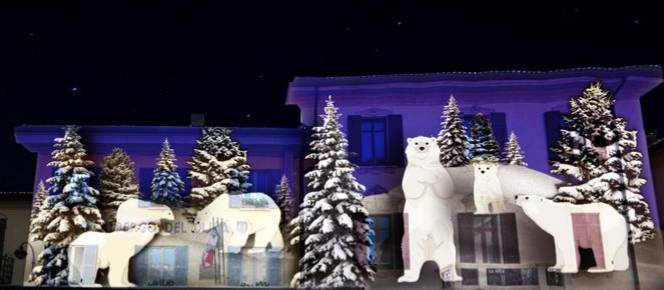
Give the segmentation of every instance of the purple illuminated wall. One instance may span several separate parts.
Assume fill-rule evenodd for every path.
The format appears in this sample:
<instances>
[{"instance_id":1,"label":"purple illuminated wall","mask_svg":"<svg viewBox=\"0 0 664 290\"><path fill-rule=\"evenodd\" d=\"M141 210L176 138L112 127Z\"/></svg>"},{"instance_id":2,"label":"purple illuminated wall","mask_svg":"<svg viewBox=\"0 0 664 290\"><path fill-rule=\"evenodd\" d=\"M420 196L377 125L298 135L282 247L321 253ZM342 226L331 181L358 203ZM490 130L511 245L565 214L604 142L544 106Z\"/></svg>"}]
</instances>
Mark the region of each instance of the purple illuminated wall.
<instances>
[{"instance_id":1,"label":"purple illuminated wall","mask_svg":"<svg viewBox=\"0 0 664 290\"><path fill-rule=\"evenodd\" d=\"M144 183L149 180L164 138L168 138L171 146L175 151L183 180L186 180L187 161L191 159L196 139L200 137L201 128L189 127L129 126L83 126L80 131L90 159L95 162L95 167L99 167L104 156L110 153L113 147L121 147L130 155L136 166L136 174L139 181ZM254 172L264 172L277 173L277 178L282 174L286 174L290 181L293 188L293 197L298 198L299 194L301 149L303 128L235 128L231 137L241 143L242 148L248 150L248 160ZM60 126L35 126L28 125L15 128L16 141L38 156L36 165L35 184L50 177L53 169L45 165L49 162L54 138L61 137L63 132ZM149 189L142 186L141 193L149 193Z\"/></svg>"},{"instance_id":2,"label":"purple illuminated wall","mask_svg":"<svg viewBox=\"0 0 664 290\"><path fill-rule=\"evenodd\" d=\"M579 95L591 81L600 80L616 95L615 113L628 121L630 128L638 131L639 150L644 154L644 166L643 175L649 182L642 189L651 209L653 218L659 223L640 106L639 98L662 81L661 67L655 66L636 66L620 68L587 68L545 72L528 72L524 71L469 73L448 73L347 77L298 77L290 84L287 103L298 105L301 110L301 122L307 125L313 125L317 122L328 95L332 95L344 116L341 121L346 128L350 125L348 116L375 117L400 115L402 120L403 139L419 135L434 136L438 133L442 108L451 94L456 97L462 111L466 114L479 113L503 113L507 132L514 131L518 136L521 145L526 154L526 161L533 169L549 173L546 112L568 112L568 97ZM371 166L363 165L358 173L358 178L371 191L390 190L400 184L403 167L396 165L385 165Z\"/></svg>"}]
</instances>

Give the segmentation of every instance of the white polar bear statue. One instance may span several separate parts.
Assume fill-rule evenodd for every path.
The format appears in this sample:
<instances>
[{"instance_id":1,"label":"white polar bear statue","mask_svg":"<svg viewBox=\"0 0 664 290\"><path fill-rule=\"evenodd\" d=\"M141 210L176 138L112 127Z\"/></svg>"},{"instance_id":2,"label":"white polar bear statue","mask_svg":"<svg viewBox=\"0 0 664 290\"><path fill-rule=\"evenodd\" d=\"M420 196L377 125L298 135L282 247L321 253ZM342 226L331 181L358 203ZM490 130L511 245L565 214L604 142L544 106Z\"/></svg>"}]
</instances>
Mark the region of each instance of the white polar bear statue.
<instances>
[{"instance_id":1,"label":"white polar bear statue","mask_svg":"<svg viewBox=\"0 0 664 290\"><path fill-rule=\"evenodd\" d=\"M68 252L68 282L70 286L101 287L95 281L98 269L109 268L108 277L108 282L110 287L134 287L135 285L129 282L128 276L129 264L131 258L153 239L155 235L160 231L159 226L151 224L142 224L127 231L118 231L109 233L103 232L86 232L82 234L69 245Z\"/></svg>"},{"instance_id":2,"label":"white polar bear statue","mask_svg":"<svg viewBox=\"0 0 664 290\"><path fill-rule=\"evenodd\" d=\"M274 251L283 249L283 240L279 226L281 218L280 209L270 197L262 193L247 193L235 195L223 194L218 197L202 210L198 212L194 222L196 227L201 231L208 231L223 224L223 252L238 253L244 247L250 235L254 234L254 241L253 248L249 249L249 253L264 252L269 243Z\"/></svg>"},{"instance_id":3,"label":"white polar bear statue","mask_svg":"<svg viewBox=\"0 0 664 290\"><path fill-rule=\"evenodd\" d=\"M486 214L503 212L505 209L505 200L498 174L498 170L499 166L498 162L484 161L474 161L472 164L474 171L473 197L476 210L474 214Z\"/></svg>"},{"instance_id":4,"label":"white polar bear statue","mask_svg":"<svg viewBox=\"0 0 664 290\"><path fill-rule=\"evenodd\" d=\"M519 195L515 197L517 205L521 206L525 214L533 220L537 225L554 238L556 257L556 264L547 270L565 273L577 273L580 260L577 247L592 248L597 266L587 269L591 273L600 273L618 270L623 271L628 269L629 263L627 248L628 239L627 225L624 217L608 204L602 203L594 203L578 205L569 203L558 203L544 197L535 195Z\"/></svg>"},{"instance_id":5,"label":"white polar bear statue","mask_svg":"<svg viewBox=\"0 0 664 290\"><path fill-rule=\"evenodd\" d=\"M127 230L135 227L141 224L160 224L162 220L173 221L174 217L172 210L167 206L162 204L136 199L129 199L120 204L117 211L116 218L115 230Z\"/></svg>"},{"instance_id":6,"label":"white polar bear statue","mask_svg":"<svg viewBox=\"0 0 664 290\"><path fill-rule=\"evenodd\" d=\"M418 280L422 266L427 260L436 262L440 270L440 278L447 282L461 281L461 277L456 272L456 249L454 243L452 219L447 199L453 196L454 185L451 178L439 160L440 151L435 138L421 137L407 139L408 144L405 150L408 162L402 182L402 186L406 200L404 207L404 236L402 242L402 246L404 269L404 275L399 278L397 282L414 282Z\"/></svg>"}]
</instances>

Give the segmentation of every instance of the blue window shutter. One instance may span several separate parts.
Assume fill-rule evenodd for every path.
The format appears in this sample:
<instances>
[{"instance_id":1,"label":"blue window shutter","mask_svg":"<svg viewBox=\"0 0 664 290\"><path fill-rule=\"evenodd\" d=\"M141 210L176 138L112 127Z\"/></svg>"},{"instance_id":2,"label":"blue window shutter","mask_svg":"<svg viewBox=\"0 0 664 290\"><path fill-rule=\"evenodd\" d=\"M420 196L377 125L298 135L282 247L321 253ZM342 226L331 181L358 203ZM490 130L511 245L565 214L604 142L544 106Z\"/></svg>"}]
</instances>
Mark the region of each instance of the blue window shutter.
<instances>
[{"instance_id":1,"label":"blue window shutter","mask_svg":"<svg viewBox=\"0 0 664 290\"><path fill-rule=\"evenodd\" d=\"M187 269L188 259L187 261L188 255L188 246L176 246L175 255L176 255L175 260L175 285L187 285L187 273L188 267Z\"/></svg>"},{"instance_id":2,"label":"blue window shutter","mask_svg":"<svg viewBox=\"0 0 664 290\"><path fill-rule=\"evenodd\" d=\"M282 286L282 262L283 256L281 251L267 251L266 256L267 254L267 281L269 284L269 286L278 287Z\"/></svg>"},{"instance_id":3,"label":"blue window shutter","mask_svg":"<svg viewBox=\"0 0 664 290\"><path fill-rule=\"evenodd\" d=\"M404 166L404 159L403 136L403 132L402 115L390 115L387 117L388 125L388 137L390 164L400 166Z\"/></svg>"},{"instance_id":4,"label":"blue window shutter","mask_svg":"<svg viewBox=\"0 0 664 290\"><path fill-rule=\"evenodd\" d=\"M133 282L137 284L142 286L147 284L147 257L148 247L144 248L141 246L136 246L134 250L138 253L133 258L133 269L130 274L130 278L133 273ZM143 249L143 251L140 250Z\"/></svg>"},{"instance_id":5,"label":"blue window shutter","mask_svg":"<svg viewBox=\"0 0 664 290\"><path fill-rule=\"evenodd\" d=\"M152 192L151 191L151 182L154 174L152 168L141 168L139 171L139 188L141 195L139 198L149 200Z\"/></svg>"},{"instance_id":6,"label":"blue window shutter","mask_svg":"<svg viewBox=\"0 0 664 290\"><path fill-rule=\"evenodd\" d=\"M547 145L547 150L550 161L556 158L555 153L549 149L556 147L558 141L560 137L560 132L562 120L562 116L560 111L549 111L544 113L546 131Z\"/></svg>"},{"instance_id":7,"label":"blue window shutter","mask_svg":"<svg viewBox=\"0 0 664 290\"><path fill-rule=\"evenodd\" d=\"M227 268L228 266L227 274L228 286L240 286L242 279L242 253L235 253L229 252L227 255L228 259Z\"/></svg>"},{"instance_id":8,"label":"blue window shutter","mask_svg":"<svg viewBox=\"0 0 664 290\"><path fill-rule=\"evenodd\" d=\"M505 113L499 112L495 112L490 114L490 118L494 135L497 142L500 148L504 146L507 140L508 136L506 122L506 117Z\"/></svg>"},{"instance_id":9,"label":"blue window shutter","mask_svg":"<svg viewBox=\"0 0 664 290\"><path fill-rule=\"evenodd\" d=\"M357 115L349 115L347 119L347 128L349 144L349 152L352 152L350 157L350 161L357 164L361 160L359 155L361 151L362 146L361 141L361 116Z\"/></svg>"}]
</instances>

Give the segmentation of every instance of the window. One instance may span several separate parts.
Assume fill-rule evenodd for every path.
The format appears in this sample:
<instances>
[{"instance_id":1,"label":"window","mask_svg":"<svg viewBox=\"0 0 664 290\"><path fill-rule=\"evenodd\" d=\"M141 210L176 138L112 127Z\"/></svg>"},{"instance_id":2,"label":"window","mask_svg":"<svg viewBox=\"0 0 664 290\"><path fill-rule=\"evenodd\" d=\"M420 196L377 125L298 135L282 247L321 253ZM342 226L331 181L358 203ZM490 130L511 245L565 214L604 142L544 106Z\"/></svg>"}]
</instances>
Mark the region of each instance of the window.
<instances>
[{"instance_id":1,"label":"window","mask_svg":"<svg viewBox=\"0 0 664 290\"><path fill-rule=\"evenodd\" d=\"M253 192L258 192L265 193L272 196L275 190L275 187L279 184L282 173L279 169L261 169L259 170L253 170L250 172L249 181L252 185L251 190Z\"/></svg>"},{"instance_id":2,"label":"window","mask_svg":"<svg viewBox=\"0 0 664 290\"><path fill-rule=\"evenodd\" d=\"M505 286L528 285L538 285L538 277L537 268L515 269L500 269L489 268L487 271L487 284L491 286Z\"/></svg>"},{"instance_id":3,"label":"window","mask_svg":"<svg viewBox=\"0 0 664 290\"><path fill-rule=\"evenodd\" d=\"M459 213L458 218L459 246L460 258L461 262L468 263L519 263L520 259L519 254L515 215L512 213L481 215L476 215L472 213Z\"/></svg>"},{"instance_id":4,"label":"window","mask_svg":"<svg viewBox=\"0 0 664 290\"><path fill-rule=\"evenodd\" d=\"M462 285L478 285L479 283L478 274L478 270L476 269L468 269L462 268L461 271L461 275L463 279L462 281Z\"/></svg>"},{"instance_id":5,"label":"window","mask_svg":"<svg viewBox=\"0 0 664 290\"><path fill-rule=\"evenodd\" d=\"M547 149L548 155L550 160L555 160L557 156L550 149L557 146L557 142L560 138L560 129L566 126L565 122L560 111L549 111L544 114L545 119L545 123L547 142Z\"/></svg>"},{"instance_id":6,"label":"window","mask_svg":"<svg viewBox=\"0 0 664 290\"><path fill-rule=\"evenodd\" d=\"M367 117L355 115L350 115L348 119L349 151L352 152L351 159L353 162L365 165L390 165L403 166L404 162L403 147L403 132L401 115L392 115L376 117Z\"/></svg>"},{"instance_id":7,"label":"window","mask_svg":"<svg viewBox=\"0 0 664 290\"><path fill-rule=\"evenodd\" d=\"M69 273L71 273L68 279L72 284L83 285L89 285L94 284L97 272L97 246L72 246L70 250L71 254L70 256L73 262L69 264Z\"/></svg>"},{"instance_id":8,"label":"window","mask_svg":"<svg viewBox=\"0 0 664 290\"><path fill-rule=\"evenodd\" d=\"M374 233L374 243L369 249L368 256L374 258L373 260L379 269L402 269L401 244L401 239L403 236L403 218L401 214L392 214L390 215L376 215L372 216Z\"/></svg>"},{"instance_id":9,"label":"window","mask_svg":"<svg viewBox=\"0 0 664 290\"><path fill-rule=\"evenodd\" d=\"M506 120L506 114L501 112L494 112L492 113L487 113L485 114L491 123L492 130L494 137L501 148L507 141L508 137L507 133ZM466 115L462 116L464 125L467 131L467 135L470 135L470 130L472 122L473 115Z\"/></svg>"},{"instance_id":10,"label":"window","mask_svg":"<svg viewBox=\"0 0 664 290\"><path fill-rule=\"evenodd\" d=\"M264 253L252 255L243 255L242 252L235 254L231 252L227 254L228 276L228 286L244 286L248 287L255 286L282 286L282 266L283 254L279 251L268 251Z\"/></svg>"},{"instance_id":11,"label":"window","mask_svg":"<svg viewBox=\"0 0 664 290\"><path fill-rule=\"evenodd\" d=\"M560 272L555 272L545 271L546 273L546 281L547 285L552 286L564 286L564 281L563 276Z\"/></svg>"},{"instance_id":12,"label":"window","mask_svg":"<svg viewBox=\"0 0 664 290\"><path fill-rule=\"evenodd\" d=\"M187 269L187 246L154 246L144 248L134 259L134 279L137 284L143 286L163 286L186 285Z\"/></svg>"}]
</instances>

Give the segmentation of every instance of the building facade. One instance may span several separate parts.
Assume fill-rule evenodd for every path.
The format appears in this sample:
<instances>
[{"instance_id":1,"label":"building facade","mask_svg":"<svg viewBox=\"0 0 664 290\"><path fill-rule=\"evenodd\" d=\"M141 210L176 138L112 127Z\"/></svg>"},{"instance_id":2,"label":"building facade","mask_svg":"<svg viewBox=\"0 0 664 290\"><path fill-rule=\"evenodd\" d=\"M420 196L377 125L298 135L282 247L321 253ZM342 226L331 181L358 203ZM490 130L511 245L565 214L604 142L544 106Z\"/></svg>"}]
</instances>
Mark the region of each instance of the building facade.
<instances>
[{"instance_id":1,"label":"building facade","mask_svg":"<svg viewBox=\"0 0 664 290\"><path fill-rule=\"evenodd\" d=\"M563 275L549 273L544 269L554 263L555 254L551 237L541 230L516 207L501 215L472 215L468 200L473 188L458 191L459 207L454 219L458 263L464 282L458 285L442 285L428 264L418 285L396 285L396 279L402 272L401 252L403 193L400 186L405 166L404 150L407 137L436 135L440 129L441 112L450 95L454 95L466 120L479 111L489 116L498 143L504 144L510 131L517 134L531 172L549 173L549 148L555 144L561 124L561 114L568 112L568 98L579 95L591 81L600 80L616 97L615 113L626 119L630 129L638 131L638 146L644 157L643 177L649 182L641 188L659 227L657 198L653 187L639 98L662 81L662 69L654 65L617 68L585 68L546 72L513 71L509 72L457 73L347 77L297 77L289 85L287 104L300 107L302 128L234 128L233 136L247 152L252 169L251 182L255 184L253 191L271 193L283 173L291 180L294 200L300 200L304 192L302 176L312 165L303 159L308 143L309 127L319 124L326 98L331 95L342 114L341 122L349 141L349 150L356 153L352 158L359 166L355 177L367 187L365 202L375 223L378 279L371 287L375 289L417 286L468 289L508 289L517 286L521 289L561 289L566 288L607 289L615 286L624 289L636 288L637 283L644 289L655 289L663 284L659 278L664 271L664 261L661 237L634 247L635 266L625 272L595 275L585 274ZM291 253L277 258L280 266L276 266L268 251L264 257L230 256L223 259L228 266L227 280L221 282L200 264L206 237L184 234L157 239L139 255L133 270L156 276L141 284L148 285L167 276L177 285L264 285L287 284L296 266L297 257ZM148 192L154 164L164 138L168 138L177 156L180 173L183 178L201 128L187 127L148 127L84 126L81 132L91 160L99 167L101 159L115 147L122 147L134 160L141 191ZM52 174L48 166L53 139L63 134L58 126L21 126L16 129L16 141L38 155L35 185ZM187 192L191 186L184 177Z\"/></svg>"}]
</instances>

